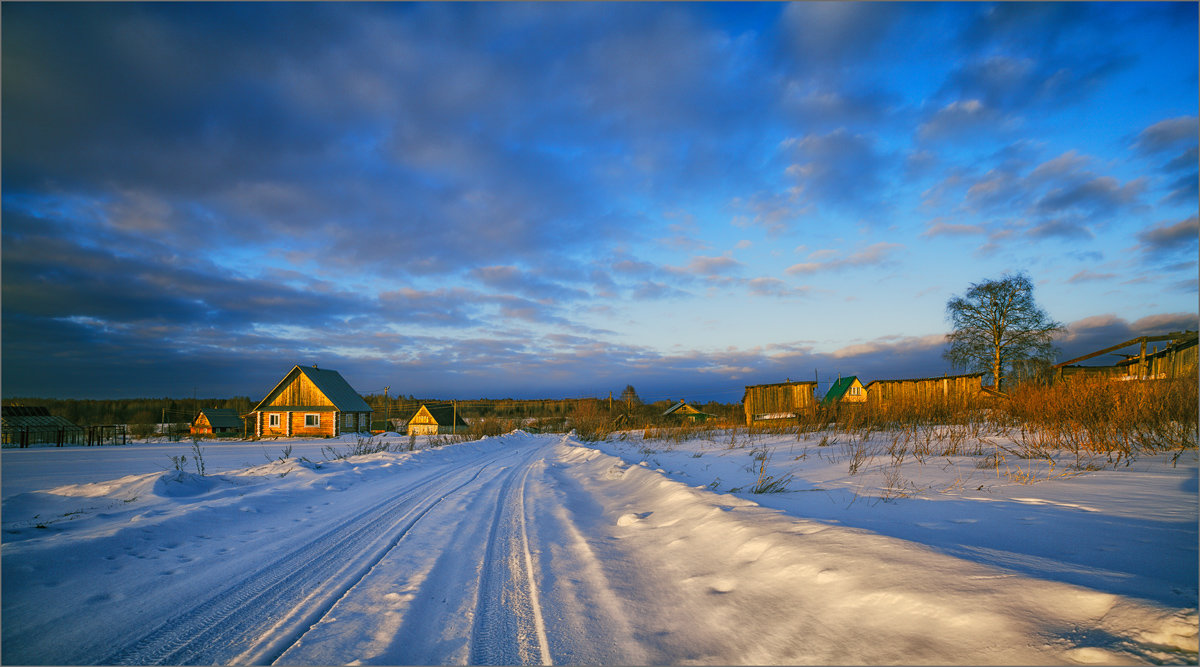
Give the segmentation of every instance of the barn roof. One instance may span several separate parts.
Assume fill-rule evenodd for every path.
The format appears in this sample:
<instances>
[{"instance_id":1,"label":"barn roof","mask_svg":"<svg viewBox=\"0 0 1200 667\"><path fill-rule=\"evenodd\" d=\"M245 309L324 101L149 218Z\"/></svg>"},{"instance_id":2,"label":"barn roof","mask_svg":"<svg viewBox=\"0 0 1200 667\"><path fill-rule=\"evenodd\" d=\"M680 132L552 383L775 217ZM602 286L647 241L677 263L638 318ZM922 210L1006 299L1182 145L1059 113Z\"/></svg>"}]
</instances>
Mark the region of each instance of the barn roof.
<instances>
[{"instance_id":1,"label":"barn roof","mask_svg":"<svg viewBox=\"0 0 1200 667\"><path fill-rule=\"evenodd\" d=\"M913 382L930 381L948 379L968 378L977 377L981 378L985 374L981 372L956 375L948 375L919 378L893 379L881 379L873 380L864 386L869 389L870 386L877 383L898 382Z\"/></svg>"},{"instance_id":2,"label":"barn roof","mask_svg":"<svg viewBox=\"0 0 1200 667\"><path fill-rule=\"evenodd\" d=\"M371 412L372 408L362 398L345 380L337 371L330 369L320 369L316 367L304 367L297 365L273 388L259 404L255 406L254 411L260 411L273 395L290 381L298 374L304 374L333 405L338 410L344 412ZM307 405L304 409L310 409ZM274 408L279 409L279 405Z\"/></svg>"},{"instance_id":3,"label":"barn roof","mask_svg":"<svg viewBox=\"0 0 1200 667\"><path fill-rule=\"evenodd\" d=\"M233 409L226 409L210 408L208 409L203 409L199 412L206 416L211 426L215 428L242 428L243 424L237 410Z\"/></svg>"},{"instance_id":4,"label":"barn roof","mask_svg":"<svg viewBox=\"0 0 1200 667\"><path fill-rule=\"evenodd\" d=\"M854 383L857 380L857 376L846 376L838 379L830 388L826 393L821 402L825 404L840 400Z\"/></svg>"}]
</instances>

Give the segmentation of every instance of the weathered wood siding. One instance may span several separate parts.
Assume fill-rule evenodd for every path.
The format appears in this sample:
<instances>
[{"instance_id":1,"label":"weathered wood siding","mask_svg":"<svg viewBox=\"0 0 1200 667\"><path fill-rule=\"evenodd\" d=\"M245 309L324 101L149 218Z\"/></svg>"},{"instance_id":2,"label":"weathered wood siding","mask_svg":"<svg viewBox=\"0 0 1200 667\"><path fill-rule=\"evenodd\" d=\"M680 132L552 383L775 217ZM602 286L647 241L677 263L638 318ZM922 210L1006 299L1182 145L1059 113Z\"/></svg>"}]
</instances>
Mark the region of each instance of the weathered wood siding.
<instances>
[{"instance_id":1,"label":"weathered wood siding","mask_svg":"<svg viewBox=\"0 0 1200 667\"><path fill-rule=\"evenodd\" d=\"M746 386L743 403L746 420L748 426L758 421L787 418L815 409L817 402L814 396L816 382L788 382L764 385Z\"/></svg>"},{"instance_id":2,"label":"weathered wood siding","mask_svg":"<svg viewBox=\"0 0 1200 667\"><path fill-rule=\"evenodd\" d=\"M960 404L978 400L982 392L982 373L966 375L897 380L879 380L870 382L866 387L867 401L873 406L883 407L898 404Z\"/></svg>"},{"instance_id":3,"label":"weathered wood siding","mask_svg":"<svg viewBox=\"0 0 1200 667\"><path fill-rule=\"evenodd\" d=\"M294 379L285 386L280 388L277 394L267 405L271 406L333 406L332 402L302 373L298 373Z\"/></svg>"}]
</instances>

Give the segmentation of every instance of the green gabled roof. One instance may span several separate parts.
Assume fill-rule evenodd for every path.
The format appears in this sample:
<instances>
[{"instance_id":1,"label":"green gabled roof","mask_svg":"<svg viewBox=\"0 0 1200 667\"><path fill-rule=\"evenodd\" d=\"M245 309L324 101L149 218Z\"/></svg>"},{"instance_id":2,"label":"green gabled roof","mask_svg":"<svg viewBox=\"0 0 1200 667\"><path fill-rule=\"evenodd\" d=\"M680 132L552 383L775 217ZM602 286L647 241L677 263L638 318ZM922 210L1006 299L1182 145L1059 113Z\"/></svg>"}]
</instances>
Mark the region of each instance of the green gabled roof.
<instances>
[{"instance_id":1,"label":"green gabled roof","mask_svg":"<svg viewBox=\"0 0 1200 667\"><path fill-rule=\"evenodd\" d=\"M841 399L857 379L857 376L847 376L837 380L826 393L821 402L823 404L828 404Z\"/></svg>"},{"instance_id":2,"label":"green gabled roof","mask_svg":"<svg viewBox=\"0 0 1200 667\"><path fill-rule=\"evenodd\" d=\"M372 412L372 408L363 399L345 380L337 371L329 369L319 369L315 367L304 367L297 365L278 383L254 409L255 412L263 410L268 400L298 372L304 374L333 405L339 412Z\"/></svg>"}]
</instances>

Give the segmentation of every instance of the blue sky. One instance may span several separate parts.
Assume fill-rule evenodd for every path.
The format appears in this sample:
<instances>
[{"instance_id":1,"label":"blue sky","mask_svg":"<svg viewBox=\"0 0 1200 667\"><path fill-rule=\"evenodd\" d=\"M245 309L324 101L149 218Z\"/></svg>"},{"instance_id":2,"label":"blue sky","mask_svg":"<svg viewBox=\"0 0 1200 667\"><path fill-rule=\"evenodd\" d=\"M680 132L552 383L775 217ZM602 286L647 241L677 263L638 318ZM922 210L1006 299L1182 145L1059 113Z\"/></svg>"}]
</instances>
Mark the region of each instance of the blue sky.
<instances>
[{"instance_id":1,"label":"blue sky","mask_svg":"<svg viewBox=\"0 0 1200 667\"><path fill-rule=\"evenodd\" d=\"M959 373L942 359L946 301L975 282L1024 270L1049 316L1068 325L1061 360L1142 334L1197 328L1197 5L1193 3L814 3L186 4L5 3L3 7L2 368L3 395L76 397L263 395L295 363L338 369L360 392L465 398L602 396L632 383L644 398L737 401L745 384L857 374L865 380Z\"/></svg>"}]
</instances>

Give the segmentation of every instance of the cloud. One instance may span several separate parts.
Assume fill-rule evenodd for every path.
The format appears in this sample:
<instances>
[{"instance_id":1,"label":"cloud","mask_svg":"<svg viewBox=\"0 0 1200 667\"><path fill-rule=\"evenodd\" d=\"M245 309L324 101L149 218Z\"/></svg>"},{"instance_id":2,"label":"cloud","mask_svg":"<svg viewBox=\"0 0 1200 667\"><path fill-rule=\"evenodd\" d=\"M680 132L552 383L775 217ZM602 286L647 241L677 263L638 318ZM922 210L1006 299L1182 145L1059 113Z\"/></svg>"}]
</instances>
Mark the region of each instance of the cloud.
<instances>
[{"instance_id":1,"label":"cloud","mask_svg":"<svg viewBox=\"0 0 1200 667\"><path fill-rule=\"evenodd\" d=\"M905 247L901 244L880 242L844 257L825 259L828 255L820 254L815 257L820 261L813 261L798 263L787 268L784 272L793 275L803 275L821 272L843 270L849 268L869 266L882 266L891 262L896 251Z\"/></svg>"},{"instance_id":2,"label":"cloud","mask_svg":"<svg viewBox=\"0 0 1200 667\"><path fill-rule=\"evenodd\" d=\"M1077 221L1066 218L1059 218L1045 221L1028 229L1027 233L1030 237L1041 239L1055 237L1065 239L1073 239L1086 240L1094 238L1093 232L1086 226Z\"/></svg>"},{"instance_id":3,"label":"cloud","mask_svg":"<svg viewBox=\"0 0 1200 667\"><path fill-rule=\"evenodd\" d=\"M1173 223L1164 222L1148 227L1137 233L1136 237L1139 242L1138 250L1146 256L1153 258L1162 258L1179 254L1189 254L1194 256L1200 237L1200 220L1194 215L1183 220Z\"/></svg>"},{"instance_id":4,"label":"cloud","mask_svg":"<svg viewBox=\"0 0 1200 667\"><path fill-rule=\"evenodd\" d=\"M939 140L948 140L966 137L986 127L993 128L1001 124L1003 119L996 111L977 99L964 99L951 102L939 109L925 122L918 126L916 134L921 141Z\"/></svg>"},{"instance_id":5,"label":"cloud","mask_svg":"<svg viewBox=\"0 0 1200 667\"><path fill-rule=\"evenodd\" d=\"M786 170L787 175L795 179L805 200L826 203L845 207L864 208L879 204L882 194L882 174L888 159L877 151L875 140L869 136L851 133L845 127L826 134L810 134L800 138L789 138L782 143L783 150L795 160Z\"/></svg>"},{"instance_id":6,"label":"cloud","mask_svg":"<svg viewBox=\"0 0 1200 667\"><path fill-rule=\"evenodd\" d=\"M930 238L941 236L963 236L984 234L985 230L981 225L961 224L955 224L942 221L935 221L928 225L926 229L920 236Z\"/></svg>"},{"instance_id":7,"label":"cloud","mask_svg":"<svg viewBox=\"0 0 1200 667\"><path fill-rule=\"evenodd\" d=\"M754 295L781 298L797 298L805 296L811 292L807 286L793 287L780 279L768 277L759 277L751 279L746 283L749 293Z\"/></svg>"},{"instance_id":8,"label":"cloud","mask_svg":"<svg viewBox=\"0 0 1200 667\"><path fill-rule=\"evenodd\" d=\"M1156 122L1142 130L1137 136L1133 143L1134 149L1144 154L1155 154L1182 147L1194 147L1198 138L1198 120L1196 116L1181 116Z\"/></svg>"},{"instance_id":9,"label":"cloud","mask_svg":"<svg viewBox=\"0 0 1200 667\"><path fill-rule=\"evenodd\" d=\"M1070 284L1074 284L1086 282L1110 280L1120 277L1116 274L1110 273L1096 273L1085 269L1078 272L1071 277L1066 282Z\"/></svg>"},{"instance_id":10,"label":"cloud","mask_svg":"<svg viewBox=\"0 0 1200 667\"><path fill-rule=\"evenodd\" d=\"M1137 201L1140 195L1145 192L1147 182L1144 177L1122 184L1113 177L1100 176L1086 180L1080 181L1050 190L1039 199L1035 205L1040 212L1057 212L1075 209L1087 211L1094 214L1107 212L1125 207Z\"/></svg>"}]
</instances>

